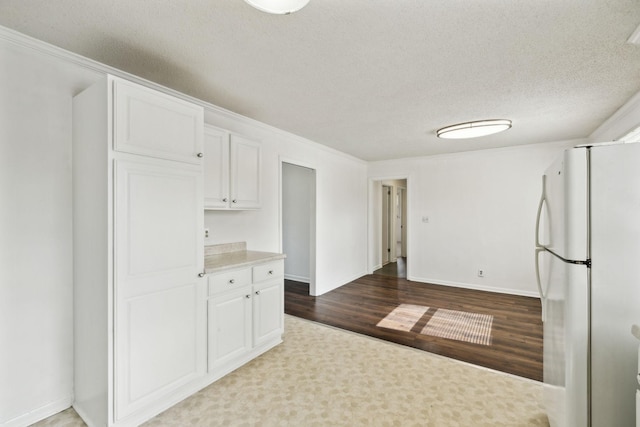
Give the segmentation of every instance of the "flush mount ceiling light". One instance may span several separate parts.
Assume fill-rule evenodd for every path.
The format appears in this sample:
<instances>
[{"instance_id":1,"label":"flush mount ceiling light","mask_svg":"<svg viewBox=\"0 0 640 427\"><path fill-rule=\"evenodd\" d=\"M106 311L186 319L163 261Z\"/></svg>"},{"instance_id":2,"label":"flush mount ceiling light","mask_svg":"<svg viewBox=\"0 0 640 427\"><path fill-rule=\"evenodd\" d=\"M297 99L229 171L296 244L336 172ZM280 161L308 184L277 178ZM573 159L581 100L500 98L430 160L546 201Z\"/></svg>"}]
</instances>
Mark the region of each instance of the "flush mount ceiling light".
<instances>
[{"instance_id":1,"label":"flush mount ceiling light","mask_svg":"<svg viewBox=\"0 0 640 427\"><path fill-rule=\"evenodd\" d=\"M309 0L245 0L246 3L261 11L273 14L289 14L299 10L306 6Z\"/></svg>"},{"instance_id":2,"label":"flush mount ceiling light","mask_svg":"<svg viewBox=\"0 0 640 427\"><path fill-rule=\"evenodd\" d=\"M510 120L502 119L493 119L491 120L486 120L467 122L440 128L436 133L439 138L454 139L459 139L474 138L493 134L504 131L510 128L512 123Z\"/></svg>"}]
</instances>

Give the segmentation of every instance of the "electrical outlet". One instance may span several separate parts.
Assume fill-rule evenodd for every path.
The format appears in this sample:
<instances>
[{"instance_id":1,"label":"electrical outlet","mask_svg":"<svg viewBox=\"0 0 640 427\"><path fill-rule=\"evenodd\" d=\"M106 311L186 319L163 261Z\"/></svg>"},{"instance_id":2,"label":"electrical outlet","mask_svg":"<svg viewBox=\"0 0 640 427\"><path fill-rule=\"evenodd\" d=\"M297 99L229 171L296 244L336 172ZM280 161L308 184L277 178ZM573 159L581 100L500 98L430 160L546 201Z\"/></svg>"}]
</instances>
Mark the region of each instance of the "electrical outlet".
<instances>
[{"instance_id":1,"label":"electrical outlet","mask_svg":"<svg viewBox=\"0 0 640 427\"><path fill-rule=\"evenodd\" d=\"M483 269L479 269L478 272L478 277L484 277L485 275L485 271Z\"/></svg>"},{"instance_id":2,"label":"electrical outlet","mask_svg":"<svg viewBox=\"0 0 640 427\"><path fill-rule=\"evenodd\" d=\"M204 230L204 235L205 239L208 239L209 237L209 230L210 229L206 228Z\"/></svg>"}]
</instances>

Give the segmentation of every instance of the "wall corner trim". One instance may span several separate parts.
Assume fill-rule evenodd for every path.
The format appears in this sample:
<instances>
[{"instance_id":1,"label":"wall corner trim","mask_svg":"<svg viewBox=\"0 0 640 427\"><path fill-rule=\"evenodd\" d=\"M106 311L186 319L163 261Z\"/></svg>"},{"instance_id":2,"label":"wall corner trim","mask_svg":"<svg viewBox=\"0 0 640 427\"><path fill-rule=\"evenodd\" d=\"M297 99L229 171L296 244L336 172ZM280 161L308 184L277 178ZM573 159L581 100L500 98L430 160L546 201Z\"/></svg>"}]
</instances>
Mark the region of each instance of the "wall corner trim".
<instances>
[{"instance_id":1,"label":"wall corner trim","mask_svg":"<svg viewBox=\"0 0 640 427\"><path fill-rule=\"evenodd\" d=\"M623 136L640 125L640 91L633 96L591 134L588 138L589 143L607 142L615 140Z\"/></svg>"}]
</instances>

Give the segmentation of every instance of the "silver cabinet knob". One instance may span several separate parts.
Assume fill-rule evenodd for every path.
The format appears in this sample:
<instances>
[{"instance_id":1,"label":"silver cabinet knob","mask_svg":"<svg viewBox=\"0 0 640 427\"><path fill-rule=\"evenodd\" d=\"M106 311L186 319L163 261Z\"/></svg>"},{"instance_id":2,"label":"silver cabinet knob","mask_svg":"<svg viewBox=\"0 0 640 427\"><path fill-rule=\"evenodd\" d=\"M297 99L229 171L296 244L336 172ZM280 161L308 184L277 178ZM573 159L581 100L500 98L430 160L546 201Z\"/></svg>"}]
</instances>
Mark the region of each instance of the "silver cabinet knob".
<instances>
[{"instance_id":1,"label":"silver cabinet knob","mask_svg":"<svg viewBox=\"0 0 640 427\"><path fill-rule=\"evenodd\" d=\"M238 200L234 199L233 198L232 203L237 203L237 201Z\"/></svg>"},{"instance_id":2,"label":"silver cabinet knob","mask_svg":"<svg viewBox=\"0 0 640 427\"><path fill-rule=\"evenodd\" d=\"M259 291L255 291L256 296L257 295L260 295L260 291L258 290Z\"/></svg>"},{"instance_id":3,"label":"silver cabinet knob","mask_svg":"<svg viewBox=\"0 0 640 427\"><path fill-rule=\"evenodd\" d=\"M198 274L199 277L203 277L206 275L204 274L206 273L202 272Z\"/></svg>"},{"instance_id":4,"label":"silver cabinet knob","mask_svg":"<svg viewBox=\"0 0 640 427\"><path fill-rule=\"evenodd\" d=\"M273 275L273 270L269 270L268 273L269 275Z\"/></svg>"},{"instance_id":5,"label":"silver cabinet knob","mask_svg":"<svg viewBox=\"0 0 640 427\"><path fill-rule=\"evenodd\" d=\"M223 202L227 202L228 201L228 197L227 199L226 197L222 199Z\"/></svg>"},{"instance_id":6,"label":"silver cabinet knob","mask_svg":"<svg viewBox=\"0 0 640 427\"><path fill-rule=\"evenodd\" d=\"M229 282L230 284L234 284L235 282L235 280L234 279L230 279Z\"/></svg>"},{"instance_id":7,"label":"silver cabinet knob","mask_svg":"<svg viewBox=\"0 0 640 427\"><path fill-rule=\"evenodd\" d=\"M247 299L250 299L252 297L250 296L252 295L249 294L245 295L246 300Z\"/></svg>"},{"instance_id":8,"label":"silver cabinet knob","mask_svg":"<svg viewBox=\"0 0 640 427\"><path fill-rule=\"evenodd\" d=\"M197 157L200 158L201 158L205 155L204 154L200 152L201 153L197 153Z\"/></svg>"}]
</instances>

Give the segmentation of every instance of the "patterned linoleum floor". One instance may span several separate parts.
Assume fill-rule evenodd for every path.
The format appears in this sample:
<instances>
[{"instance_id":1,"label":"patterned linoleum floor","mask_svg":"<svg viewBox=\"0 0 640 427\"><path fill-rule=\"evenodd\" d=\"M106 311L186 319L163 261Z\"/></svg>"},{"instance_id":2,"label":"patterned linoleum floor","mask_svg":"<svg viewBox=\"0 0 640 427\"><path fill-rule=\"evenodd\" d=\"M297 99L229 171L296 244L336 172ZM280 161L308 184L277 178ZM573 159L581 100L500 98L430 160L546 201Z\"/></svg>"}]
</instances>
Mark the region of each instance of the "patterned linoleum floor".
<instances>
[{"instance_id":1,"label":"patterned linoleum floor","mask_svg":"<svg viewBox=\"0 0 640 427\"><path fill-rule=\"evenodd\" d=\"M223 426L431 426L436 427L459 426L507 426L512 427L549 426L542 405L542 385L537 382L489 370L410 348L359 335L285 315L285 342L265 354L147 422L146 427ZM36 424L40 426L74 427L85 425L72 408Z\"/></svg>"}]
</instances>

